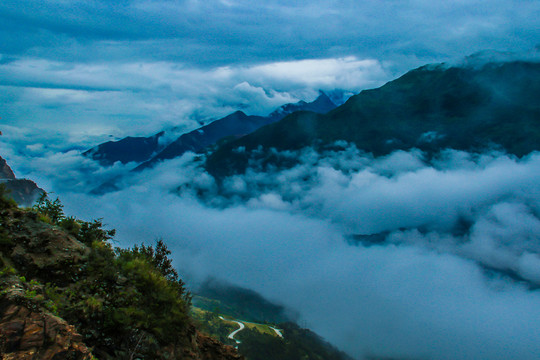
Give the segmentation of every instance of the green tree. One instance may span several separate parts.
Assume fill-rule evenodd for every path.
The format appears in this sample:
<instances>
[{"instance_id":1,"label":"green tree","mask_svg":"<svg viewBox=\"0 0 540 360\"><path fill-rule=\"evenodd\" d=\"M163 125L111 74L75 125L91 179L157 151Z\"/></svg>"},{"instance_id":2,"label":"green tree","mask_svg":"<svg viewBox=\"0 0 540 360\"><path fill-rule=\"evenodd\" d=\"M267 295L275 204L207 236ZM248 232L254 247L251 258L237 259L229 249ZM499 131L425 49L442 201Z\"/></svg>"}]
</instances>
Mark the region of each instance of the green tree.
<instances>
[{"instance_id":1,"label":"green tree","mask_svg":"<svg viewBox=\"0 0 540 360\"><path fill-rule=\"evenodd\" d=\"M172 264L172 259L168 257L172 253L167 247L163 239L159 238L154 246L142 244L140 246L136 245L131 249L125 250L117 249L118 254L132 254L133 256L140 257L149 262L163 276L177 286L178 293L182 295L183 300L186 302L187 306L191 305L191 294L185 288L185 283L180 278L176 270Z\"/></svg>"},{"instance_id":2,"label":"green tree","mask_svg":"<svg viewBox=\"0 0 540 360\"><path fill-rule=\"evenodd\" d=\"M50 220L51 223L58 225L65 217L63 210L63 205L58 197L53 201L50 200L47 193L45 191L36 202L36 203L33 207L33 209Z\"/></svg>"}]
</instances>

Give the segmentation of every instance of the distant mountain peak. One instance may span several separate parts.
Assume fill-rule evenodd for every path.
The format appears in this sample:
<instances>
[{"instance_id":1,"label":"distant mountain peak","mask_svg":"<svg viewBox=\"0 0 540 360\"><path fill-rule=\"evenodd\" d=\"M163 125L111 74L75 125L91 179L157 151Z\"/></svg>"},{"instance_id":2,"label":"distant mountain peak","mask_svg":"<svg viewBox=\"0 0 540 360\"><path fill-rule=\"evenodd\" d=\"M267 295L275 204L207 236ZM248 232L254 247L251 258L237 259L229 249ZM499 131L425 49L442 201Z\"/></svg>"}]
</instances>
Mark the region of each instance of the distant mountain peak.
<instances>
[{"instance_id":1,"label":"distant mountain peak","mask_svg":"<svg viewBox=\"0 0 540 360\"><path fill-rule=\"evenodd\" d=\"M320 105L322 104L332 106L336 106L336 104L331 99L324 91L320 90L319 91L319 95L311 104L316 105L314 104Z\"/></svg>"},{"instance_id":2,"label":"distant mountain peak","mask_svg":"<svg viewBox=\"0 0 540 360\"><path fill-rule=\"evenodd\" d=\"M137 162L141 162L146 160L152 156L161 146L160 139L166 132L162 131L150 137L133 137L129 136L117 141L109 141L101 144L84 152L83 155L87 156L105 165L111 165L118 161L122 163Z\"/></svg>"},{"instance_id":3,"label":"distant mountain peak","mask_svg":"<svg viewBox=\"0 0 540 360\"><path fill-rule=\"evenodd\" d=\"M311 111L319 113L325 113L332 110L337 106L328 96L328 95L321 90L319 90L319 96L313 101L309 103L305 101L301 100L296 103L291 103L283 105L269 115L270 118L281 118L287 115L296 111Z\"/></svg>"},{"instance_id":4,"label":"distant mountain peak","mask_svg":"<svg viewBox=\"0 0 540 360\"><path fill-rule=\"evenodd\" d=\"M476 68L484 66L487 64L499 64L518 61L527 62L540 62L540 44L539 46L528 51L524 52L501 51L493 50L484 50L477 52L466 57L455 65L463 67L471 67Z\"/></svg>"},{"instance_id":5,"label":"distant mountain peak","mask_svg":"<svg viewBox=\"0 0 540 360\"><path fill-rule=\"evenodd\" d=\"M319 96L312 102L300 101L293 104L285 104L266 117L249 115L240 110L234 112L199 128L164 142L162 139L170 136L162 132L150 137L127 137L118 141L110 141L99 145L83 153L83 155L91 157L104 165L111 165L118 160L123 163L134 162L140 163L134 170L141 170L152 166L157 162L178 157L188 151L198 152L217 143L223 139L236 138L246 135L264 126L280 120L292 112L305 110L320 113L325 113L335 108L336 104L324 92L320 91Z\"/></svg>"}]
</instances>

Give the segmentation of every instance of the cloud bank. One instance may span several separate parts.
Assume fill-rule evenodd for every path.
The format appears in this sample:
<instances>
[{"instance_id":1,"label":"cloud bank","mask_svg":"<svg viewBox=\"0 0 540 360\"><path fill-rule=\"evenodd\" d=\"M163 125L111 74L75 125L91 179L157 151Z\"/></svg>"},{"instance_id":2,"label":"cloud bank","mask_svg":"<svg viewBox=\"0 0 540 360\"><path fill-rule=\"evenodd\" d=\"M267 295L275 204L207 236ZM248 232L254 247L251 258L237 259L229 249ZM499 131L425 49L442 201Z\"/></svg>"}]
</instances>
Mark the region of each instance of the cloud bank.
<instances>
[{"instance_id":1,"label":"cloud bank","mask_svg":"<svg viewBox=\"0 0 540 360\"><path fill-rule=\"evenodd\" d=\"M329 58L349 56L364 58L380 58L382 54L392 58L421 58L423 62L429 62L436 58L454 56L489 48L507 48L510 43L514 48L527 49L538 44L538 37L535 33L540 7L536 1L513 1L493 0L488 3L477 0L463 2L423 1L419 0L367 2L338 1L330 3L323 1L298 1L293 3L274 0L258 3L241 0L230 1L214 0L205 2L190 0L134 0L119 2L107 0L89 2L77 1L5 0L0 6L0 42L6 55L15 56L34 54L41 58L82 62L131 59L155 59L184 63L190 66L202 64L212 67L239 63L260 63L315 58Z\"/></svg>"},{"instance_id":2,"label":"cloud bank","mask_svg":"<svg viewBox=\"0 0 540 360\"><path fill-rule=\"evenodd\" d=\"M176 128L187 131L239 109L251 115L267 115L281 105L302 100L312 101L317 97L319 90L331 91L337 88L355 93L364 88L379 86L388 79L388 74L381 63L375 60L361 60L354 57L319 59L272 63L250 66L237 65L206 69L190 68L170 62L146 62L77 64L28 58L8 62L0 65L0 87L4 90L0 95L3 104L1 116L4 124L25 128L29 127L52 130L60 129L75 136L112 134L118 137L139 135L148 136L165 128Z\"/></svg>"}]
</instances>

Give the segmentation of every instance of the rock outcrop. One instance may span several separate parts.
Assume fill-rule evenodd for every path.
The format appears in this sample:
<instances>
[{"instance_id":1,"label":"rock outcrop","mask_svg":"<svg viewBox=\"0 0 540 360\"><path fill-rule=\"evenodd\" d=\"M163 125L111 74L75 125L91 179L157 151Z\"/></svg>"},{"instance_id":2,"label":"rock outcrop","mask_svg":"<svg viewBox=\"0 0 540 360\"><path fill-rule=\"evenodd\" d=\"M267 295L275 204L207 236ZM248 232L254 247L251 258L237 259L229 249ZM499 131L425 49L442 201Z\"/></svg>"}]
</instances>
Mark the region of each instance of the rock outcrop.
<instances>
[{"instance_id":1,"label":"rock outcrop","mask_svg":"<svg viewBox=\"0 0 540 360\"><path fill-rule=\"evenodd\" d=\"M2 360L24 360L28 359L53 360L67 359L74 360L89 360L93 358L91 352L83 342L82 336L78 334L74 327L68 324L64 320L41 308L26 295L28 289L22 284L17 282L14 275L8 289L4 290L4 294L0 300L0 352Z\"/></svg>"},{"instance_id":2,"label":"rock outcrop","mask_svg":"<svg viewBox=\"0 0 540 360\"><path fill-rule=\"evenodd\" d=\"M27 179L17 179L14 173L6 161L6 160L0 157L0 183L4 183L7 189L10 191L9 196L21 206L30 206L38 199L40 195L44 193L44 190L38 187L36 183Z\"/></svg>"},{"instance_id":3,"label":"rock outcrop","mask_svg":"<svg viewBox=\"0 0 540 360\"><path fill-rule=\"evenodd\" d=\"M7 163L6 160L1 157L0 158L0 179L15 179L15 176L12 170Z\"/></svg>"},{"instance_id":4,"label":"rock outcrop","mask_svg":"<svg viewBox=\"0 0 540 360\"><path fill-rule=\"evenodd\" d=\"M51 278L68 281L71 276L77 273L80 265L89 254L89 248L61 229L55 228L44 222L38 221L36 213L11 209L3 210L2 219L2 228L9 232L11 246L3 248L2 252L16 268L24 272L26 276L37 277L46 282Z\"/></svg>"},{"instance_id":5,"label":"rock outcrop","mask_svg":"<svg viewBox=\"0 0 540 360\"><path fill-rule=\"evenodd\" d=\"M240 360L245 358L237 353L235 348L231 346L227 346L212 338L197 331L195 333L195 349L197 349L197 353L194 355L193 359L202 360L211 360L215 359L230 360Z\"/></svg>"}]
</instances>

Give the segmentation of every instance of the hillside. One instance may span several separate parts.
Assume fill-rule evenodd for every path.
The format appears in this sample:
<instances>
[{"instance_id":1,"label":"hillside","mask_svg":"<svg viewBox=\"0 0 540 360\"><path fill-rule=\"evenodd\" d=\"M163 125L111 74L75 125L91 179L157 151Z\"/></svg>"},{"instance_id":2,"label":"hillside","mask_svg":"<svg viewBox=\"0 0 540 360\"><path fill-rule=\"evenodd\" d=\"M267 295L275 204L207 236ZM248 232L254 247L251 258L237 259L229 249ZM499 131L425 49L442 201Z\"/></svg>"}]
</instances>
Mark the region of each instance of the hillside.
<instances>
[{"instance_id":1,"label":"hillside","mask_svg":"<svg viewBox=\"0 0 540 360\"><path fill-rule=\"evenodd\" d=\"M154 246L136 246L131 249L114 249L109 242L115 231L103 229L100 220L87 222L63 216L61 202L43 197L33 209L19 209L14 202L3 197L6 189L2 187L0 197L0 351L5 359L205 359L242 359L232 348L225 346L198 331L189 316L190 296L167 257L170 253L161 241Z\"/></svg>"},{"instance_id":2,"label":"hillside","mask_svg":"<svg viewBox=\"0 0 540 360\"><path fill-rule=\"evenodd\" d=\"M498 148L520 157L538 149L540 142L540 108L538 101L540 94L540 63L530 62L507 62L503 63L490 63L476 67L449 67L443 64L425 66L411 71L377 89L366 90L348 100L345 104L326 114L317 114L310 112L297 112L242 138L224 145L208 158L207 167L210 172L219 177L244 172L250 159L254 159L275 164L268 152L260 151L255 155L252 151L260 147L264 149L292 150L310 146L323 147L332 145L335 141L344 140L354 144L360 149L376 156L388 154L396 150L407 150L415 147L431 155L446 148L474 151Z\"/></svg>"},{"instance_id":3,"label":"hillside","mask_svg":"<svg viewBox=\"0 0 540 360\"><path fill-rule=\"evenodd\" d=\"M238 296L239 292L235 289L228 296L221 288L222 296L228 298L224 300L218 300L195 296L194 300L193 315L200 329L226 344L232 345L238 348L239 353L243 355L249 360L295 360L299 359L322 360L352 360L348 355L340 351L313 332L308 329L303 329L293 322L289 321L276 321L270 322L258 320L249 317L264 309L268 310L264 316L268 316L270 305L266 300L260 301L249 295L247 301ZM278 311L276 319L283 316ZM244 328L239 328L238 324L242 324ZM234 332L234 338L230 337Z\"/></svg>"},{"instance_id":4,"label":"hillside","mask_svg":"<svg viewBox=\"0 0 540 360\"><path fill-rule=\"evenodd\" d=\"M248 321L274 323L290 322L296 320L296 314L290 310L280 305L275 304L265 299L259 294L252 290L231 285L215 279L208 279L196 289L196 294L193 299L194 304L206 310L213 311L218 308L221 313Z\"/></svg>"}]
</instances>

